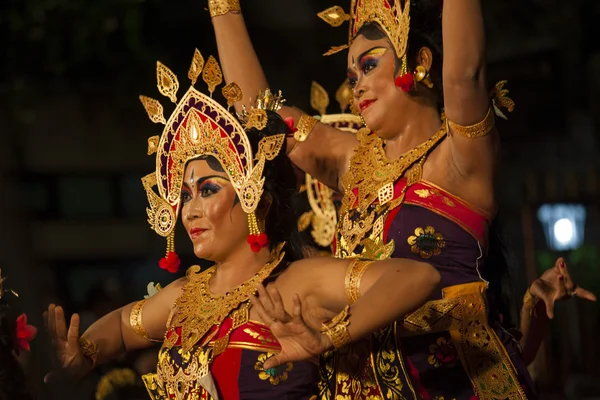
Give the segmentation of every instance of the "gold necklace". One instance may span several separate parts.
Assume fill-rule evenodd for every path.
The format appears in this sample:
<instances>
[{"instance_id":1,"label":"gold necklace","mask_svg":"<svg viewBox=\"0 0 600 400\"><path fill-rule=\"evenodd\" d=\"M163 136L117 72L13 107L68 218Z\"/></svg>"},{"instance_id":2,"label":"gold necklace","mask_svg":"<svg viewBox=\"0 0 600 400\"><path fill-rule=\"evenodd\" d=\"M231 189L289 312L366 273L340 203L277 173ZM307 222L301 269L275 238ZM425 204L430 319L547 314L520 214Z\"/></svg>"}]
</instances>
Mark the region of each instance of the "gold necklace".
<instances>
[{"instance_id":1,"label":"gold necklace","mask_svg":"<svg viewBox=\"0 0 600 400\"><path fill-rule=\"evenodd\" d=\"M170 327L181 327L181 347L184 352L190 351L215 325L220 326L227 316L231 314L234 321L230 332L239 326L248 321L249 306L240 307L243 303L247 303L249 295L256 293L256 286L265 280L280 263L286 253L282 251L285 243L281 243L274 248L271 253L270 261L262 267L260 271L251 278L223 295L214 295L210 293L210 287L209 283L217 268L213 266L201 274L199 265L189 268L186 274L188 281L185 285L181 296L175 301L174 314L171 320ZM217 340L215 347L215 354L224 351L228 341L228 334L225 337ZM174 332L165 345L171 347L176 343L177 339Z\"/></svg>"},{"instance_id":2,"label":"gold necklace","mask_svg":"<svg viewBox=\"0 0 600 400\"><path fill-rule=\"evenodd\" d=\"M366 128L361 129L357 134L359 143L351 159L349 171L342 177L341 182L344 189L344 194L340 214L342 215L351 209L356 208L359 213L365 212L370 205L379 198L379 204L383 205L392 200L394 196L394 183L414 164L419 161L424 161L429 151L447 135L447 125L443 115L441 127L430 139L407 152L398 158L391 161L386 157L383 145L383 140ZM419 162L415 167L415 171L410 171L409 177L412 185L422 177L422 166L423 162ZM358 201L358 207L354 206Z\"/></svg>"}]
</instances>

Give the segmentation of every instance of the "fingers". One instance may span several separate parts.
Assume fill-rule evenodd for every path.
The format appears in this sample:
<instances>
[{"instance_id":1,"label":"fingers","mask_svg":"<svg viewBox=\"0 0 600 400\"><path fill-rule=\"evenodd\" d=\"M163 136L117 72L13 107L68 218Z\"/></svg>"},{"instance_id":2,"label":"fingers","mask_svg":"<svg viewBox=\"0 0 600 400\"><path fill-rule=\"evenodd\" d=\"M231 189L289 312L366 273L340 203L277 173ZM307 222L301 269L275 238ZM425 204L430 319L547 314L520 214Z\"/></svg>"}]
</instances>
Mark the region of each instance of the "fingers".
<instances>
[{"instance_id":1,"label":"fingers","mask_svg":"<svg viewBox=\"0 0 600 400\"><path fill-rule=\"evenodd\" d=\"M271 313L274 308L273 301L272 303L271 297L265 288L262 284L258 284L257 289L258 297L266 312Z\"/></svg>"},{"instance_id":2,"label":"fingers","mask_svg":"<svg viewBox=\"0 0 600 400\"><path fill-rule=\"evenodd\" d=\"M260 299L253 295L250 295L249 298L255 311L257 312L258 316L263 323L270 327L275 321L264 308L262 303Z\"/></svg>"},{"instance_id":3,"label":"fingers","mask_svg":"<svg viewBox=\"0 0 600 400\"><path fill-rule=\"evenodd\" d=\"M72 349L77 349L79 346L79 333L80 317L76 312L71 318L70 324L66 338L69 346L73 346Z\"/></svg>"},{"instance_id":4,"label":"fingers","mask_svg":"<svg viewBox=\"0 0 600 400\"><path fill-rule=\"evenodd\" d=\"M595 295L591 292L580 287L577 287L574 292L574 296L575 295L580 298L595 302L597 299Z\"/></svg>"},{"instance_id":5,"label":"fingers","mask_svg":"<svg viewBox=\"0 0 600 400\"><path fill-rule=\"evenodd\" d=\"M294 294L293 300L292 315L294 319L302 319L302 306L300 298L298 294Z\"/></svg>"},{"instance_id":6,"label":"fingers","mask_svg":"<svg viewBox=\"0 0 600 400\"><path fill-rule=\"evenodd\" d=\"M544 302L546 307L546 313L549 319L553 319L554 315L554 308L555 302L553 298L549 298L547 299L543 299Z\"/></svg>"},{"instance_id":7,"label":"fingers","mask_svg":"<svg viewBox=\"0 0 600 400\"><path fill-rule=\"evenodd\" d=\"M55 310L56 306L54 304L50 304L47 313L47 330L51 337L51 339L56 339L56 332L55 325L56 327L55 318Z\"/></svg>"},{"instance_id":8,"label":"fingers","mask_svg":"<svg viewBox=\"0 0 600 400\"><path fill-rule=\"evenodd\" d=\"M59 340L67 340L67 329L65 317L63 308L58 305L55 309L55 316L56 320L55 323L56 335Z\"/></svg>"},{"instance_id":9,"label":"fingers","mask_svg":"<svg viewBox=\"0 0 600 400\"><path fill-rule=\"evenodd\" d=\"M285 310L282 298L277 288L272 285L267 286L267 291L271 298L273 305L273 312L272 316L277 320L282 322L286 322L289 318L289 314Z\"/></svg>"},{"instance_id":10,"label":"fingers","mask_svg":"<svg viewBox=\"0 0 600 400\"><path fill-rule=\"evenodd\" d=\"M271 357L264 362L263 369L266 370L272 368L274 368L288 361L283 353L280 353L276 355L272 357Z\"/></svg>"}]
</instances>

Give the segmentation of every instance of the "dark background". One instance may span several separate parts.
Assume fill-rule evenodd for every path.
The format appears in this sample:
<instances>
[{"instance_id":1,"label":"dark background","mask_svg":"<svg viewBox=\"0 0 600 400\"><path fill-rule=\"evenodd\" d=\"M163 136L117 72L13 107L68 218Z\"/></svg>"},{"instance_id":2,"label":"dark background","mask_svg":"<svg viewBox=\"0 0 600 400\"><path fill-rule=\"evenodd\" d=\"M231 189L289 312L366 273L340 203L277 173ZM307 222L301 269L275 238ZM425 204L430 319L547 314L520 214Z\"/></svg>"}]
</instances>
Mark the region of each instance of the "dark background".
<instances>
[{"instance_id":1,"label":"dark background","mask_svg":"<svg viewBox=\"0 0 600 400\"><path fill-rule=\"evenodd\" d=\"M156 266L165 243L152 232L145 220L146 198L139 178L154 170L154 158L146 156L146 138L160 134L160 126L151 124L136 96L143 94L163 100L155 86L155 60L161 60L180 77L180 95L187 86L187 70L195 47L206 57L217 52L205 1L113 0L3 0L0 4L0 140L0 266L14 289L21 293L20 307L27 311L31 323L42 328L41 312L51 301L63 304L69 313L81 312L86 324L114 308L144 295L149 280L167 285L174 277ZM578 283L600 294L600 268L598 262L598 136L600 110L600 2L594 0L505 0L485 2L490 83L505 78L517 107L506 122L500 120L503 166L498 181L500 216L514 256L513 285L514 300L518 303L528 284L545 269L551 267L557 254L548 250L536 212L541 203L578 202L587 206L585 246L565 255ZM322 57L323 51L346 40L347 28L332 29L314 14L336 2L311 0L245 0L242 4L249 29L272 88L282 89L289 103L308 111L310 82L315 79L332 94L344 79L345 55ZM574 300L558 306L557 317L532 371L545 399L599 399L600 320L597 306ZM32 345L26 370L40 399L68 398L40 383L49 366L46 338L41 333ZM183 239L176 245L186 267L197 262ZM141 363L128 358L120 363L141 371L152 368L152 353ZM91 379L80 393L93 393L95 382ZM92 397L71 391L68 395L83 399ZM165 100L166 116L172 110ZM338 112L335 103L328 112Z\"/></svg>"}]
</instances>

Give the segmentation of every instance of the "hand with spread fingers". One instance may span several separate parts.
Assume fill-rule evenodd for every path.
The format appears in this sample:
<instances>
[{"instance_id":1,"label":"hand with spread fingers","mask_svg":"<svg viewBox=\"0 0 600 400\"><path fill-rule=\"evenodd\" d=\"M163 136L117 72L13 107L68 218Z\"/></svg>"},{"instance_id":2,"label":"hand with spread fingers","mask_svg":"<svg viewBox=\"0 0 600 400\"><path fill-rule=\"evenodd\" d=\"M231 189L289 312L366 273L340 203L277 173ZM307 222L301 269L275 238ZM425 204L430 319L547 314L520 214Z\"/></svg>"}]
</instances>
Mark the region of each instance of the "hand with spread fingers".
<instances>
[{"instance_id":1,"label":"hand with spread fingers","mask_svg":"<svg viewBox=\"0 0 600 400\"><path fill-rule=\"evenodd\" d=\"M64 311L62 307L51 304L48 309L43 315L45 327L49 335L54 348L53 361L55 370L47 374L44 379L46 383L51 382L58 374L65 373L73 377L81 377L91 370L93 366L89 358L86 358L80 346L79 326L80 320L78 314L73 314L67 331L67 329Z\"/></svg>"},{"instance_id":2,"label":"hand with spread fingers","mask_svg":"<svg viewBox=\"0 0 600 400\"><path fill-rule=\"evenodd\" d=\"M286 312L280 293L272 284L266 288L260 284L257 288L259 297L250 296L251 303L260 318L269 328L276 338L281 346L281 351L276 355L268 359L264 364L265 369L272 368L287 362L305 360L317 356L328 349L332 347L331 341L325 335L309 326L302 317L302 305L299 295L295 295L293 300L292 315Z\"/></svg>"},{"instance_id":3,"label":"hand with spread fingers","mask_svg":"<svg viewBox=\"0 0 600 400\"><path fill-rule=\"evenodd\" d=\"M533 282L530 287L529 291L533 297L539 299L545 303L547 317L551 319L554 317L554 308L555 302L569 299L575 296L584 299L592 301L596 301L596 296L589 291L582 288L575 283L571 277L564 258L558 258L554 267L545 271L542 276Z\"/></svg>"}]
</instances>

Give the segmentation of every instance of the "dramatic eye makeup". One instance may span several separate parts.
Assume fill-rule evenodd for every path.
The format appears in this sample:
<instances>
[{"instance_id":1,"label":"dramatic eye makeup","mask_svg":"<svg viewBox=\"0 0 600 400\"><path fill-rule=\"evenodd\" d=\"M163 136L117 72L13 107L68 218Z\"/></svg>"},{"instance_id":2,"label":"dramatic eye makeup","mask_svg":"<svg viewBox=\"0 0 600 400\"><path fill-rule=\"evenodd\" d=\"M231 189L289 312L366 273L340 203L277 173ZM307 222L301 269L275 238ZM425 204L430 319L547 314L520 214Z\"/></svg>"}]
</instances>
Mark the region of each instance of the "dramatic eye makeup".
<instances>
[{"instance_id":1,"label":"dramatic eye makeup","mask_svg":"<svg viewBox=\"0 0 600 400\"><path fill-rule=\"evenodd\" d=\"M214 175L198 178L195 183L193 179L194 174L192 170L190 182L184 182L181 194L181 198L184 203L188 201L193 197L193 192L197 193L201 197L209 197L219 192L229 181L229 180L223 177Z\"/></svg>"},{"instance_id":2,"label":"dramatic eye makeup","mask_svg":"<svg viewBox=\"0 0 600 400\"><path fill-rule=\"evenodd\" d=\"M369 72L378 65L381 58L386 52L388 49L385 47L375 47L361 54L358 58L358 68L363 74L367 74ZM355 70L357 66L353 57L352 64L353 68L348 68L347 72L347 76L349 81L350 86L353 87L356 85L357 77Z\"/></svg>"}]
</instances>

